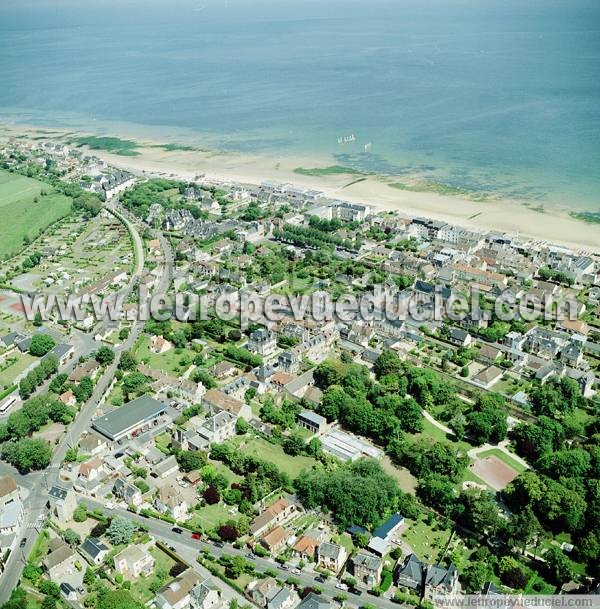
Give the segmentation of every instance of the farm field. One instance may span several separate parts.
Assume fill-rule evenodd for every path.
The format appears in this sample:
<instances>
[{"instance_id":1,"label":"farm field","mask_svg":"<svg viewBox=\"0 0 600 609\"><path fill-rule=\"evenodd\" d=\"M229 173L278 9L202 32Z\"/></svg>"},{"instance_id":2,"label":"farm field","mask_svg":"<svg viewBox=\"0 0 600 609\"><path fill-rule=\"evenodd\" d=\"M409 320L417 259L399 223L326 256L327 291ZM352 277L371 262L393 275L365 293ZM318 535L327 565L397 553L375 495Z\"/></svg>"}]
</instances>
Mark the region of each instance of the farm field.
<instances>
[{"instance_id":1,"label":"farm field","mask_svg":"<svg viewBox=\"0 0 600 609\"><path fill-rule=\"evenodd\" d=\"M69 213L71 202L71 198L56 192L52 192L52 187L33 179L0 170L0 216L2 220L0 227L0 259L5 259L18 252L21 248L25 237L33 239L50 224ZM48 195L40 196L43 189Z\"/></svg>"}]
</instances>

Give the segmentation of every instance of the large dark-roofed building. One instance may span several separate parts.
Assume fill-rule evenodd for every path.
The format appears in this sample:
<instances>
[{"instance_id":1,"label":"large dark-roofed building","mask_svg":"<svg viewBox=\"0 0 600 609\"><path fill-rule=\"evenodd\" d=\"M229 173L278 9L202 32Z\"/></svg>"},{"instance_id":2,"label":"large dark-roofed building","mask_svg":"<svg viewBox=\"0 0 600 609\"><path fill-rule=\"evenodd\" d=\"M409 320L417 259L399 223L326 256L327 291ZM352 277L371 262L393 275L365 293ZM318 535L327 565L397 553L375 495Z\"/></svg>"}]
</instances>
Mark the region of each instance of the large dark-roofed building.
<instances>
[{"instance_id":1,"label":"large dark-roofed building","mask_svg":"<svg viewBox=\"0 0 600 609\"><path fill-rule=\"evenodd\" d=\"M114 410L103 416L97 418L92 421L92 427L110 440L117 441L123 438L134 436L150 427L162 415L166 412L166 405L148 395L144 395Z\"/></svg>"}]
</instances>

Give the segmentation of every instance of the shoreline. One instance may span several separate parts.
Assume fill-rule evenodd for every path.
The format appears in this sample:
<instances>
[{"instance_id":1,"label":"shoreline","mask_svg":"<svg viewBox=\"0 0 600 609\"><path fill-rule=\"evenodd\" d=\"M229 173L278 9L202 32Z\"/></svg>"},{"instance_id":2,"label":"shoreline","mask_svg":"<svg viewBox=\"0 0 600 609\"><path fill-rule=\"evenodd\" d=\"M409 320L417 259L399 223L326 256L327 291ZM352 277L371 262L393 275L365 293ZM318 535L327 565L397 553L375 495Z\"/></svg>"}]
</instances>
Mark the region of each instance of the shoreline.
<instances>
[{"instance_id":1,"label":"shoreline","mask_svg":"<svg viewBox=\"0 0 600 609\"><path fill-rule=\"evenodd\" d=\"M407 180L398 176L337 171L318 175L294 172L299 168L324 169L337 164L333 158L302 158L287 156L275 158L251 154L200 149L186 150L184 145L166 149L168 142L135 138L137 155L125 156L99 149L82 148L114 166L138 173L190 180L202 173L209 179L257 185L268 180L285 182L322 191L328 197L362 204L408 216L423 216L480 231L496 231L580 250L597 252L600 248L600 226L574 218L562 209L548 206L539 211L539 203L515 200L490 198L483 199L471 198L460 193L450 194L399 188L390 184ZM14 124L2 125L4 134L9 137L61 139L89 135L83 132ZM131 139L135 137L122 134L123 139Z\"/></svg>"}]
</instances>

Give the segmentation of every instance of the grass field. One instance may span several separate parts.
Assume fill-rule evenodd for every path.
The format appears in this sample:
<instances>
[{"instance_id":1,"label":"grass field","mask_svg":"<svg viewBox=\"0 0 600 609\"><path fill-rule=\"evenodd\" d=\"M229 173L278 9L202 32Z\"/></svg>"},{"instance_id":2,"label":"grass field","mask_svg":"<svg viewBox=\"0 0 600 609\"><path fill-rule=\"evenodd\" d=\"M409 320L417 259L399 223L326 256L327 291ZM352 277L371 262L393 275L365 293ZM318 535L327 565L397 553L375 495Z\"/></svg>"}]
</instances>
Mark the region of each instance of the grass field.
<instances>
[{"instance_id":1,"label":"grass field","mask_svg":"<svg viewBox=\"0 0 600 609\"><path fill-rule=\"evenodd\" d=\"M306 469L310 469L318 462L314 459L306 456L288 456L279 445L272 444L262 438L254 437L248 439L245 437L237 440L237 444L243 443L242 452L247 455L251 454L273 463L283 472L288 474L293 478L297 477L301 470Z\"/></svg>"},{"instance_id":2,"label":"grass field","mask_svg":"<svg viewBox=\"0 0 600 609\"><path fill-rule=\"evenodd\" d=\"M18 252L23 247L23 238L33 239L50 224L69 213L71 205L71 198L53 191L52 187L37 180L0 170L0 217L2 221L0 228L0 259L5 259ZM49 194L41 196L42 189Z\"/></svg>"},{"instance_id":3,"label":"grass field","mask_svg":"<svg viewBox=\"0 0 600 609\"><path fill-rule=\"evenodd\" d=\"M14 353L3 359L0 365L0 389L13 384L15 377L18 375L31 365L36 359L36 358L27 353Z\"/></svg>"},{"instance_id":4,"label":"grass field","mask_svg":"<svg viewBox=\"0 0 600 609\"><path fill-rule=\"evenodd\" d=\"M218 504L205 506L198 510L193 511L190 519L187 523L193 527L191 528L202 530L207 530L229 520L236 520L237 516L229 513L229 506L222 503Z\"/></svg>"},{"instance_id":5,"label":"grass field","mask_svg":"<svg viewBox=\"0 0 600 609\"><path fill-rule=\"evenodd\" d=\"M162 354L157 354L150 351L149 346L150 338L144 335L142 340L136 349L136 355L138 359L148 363L149 366L158 370L162 370L170 374L181 375L191 365L196 353L187 349L172 348Z\"/></svg>"},{"instance_id":6,"label":"grass field","mask_svg":"<svg viewBox=\"0 0 600 609\"><path fill-rule=\"evenodd\" d=\"M434 530L434 528L423 521L414 522L407 519L407 525L405 530L401 536L411 547L420 558L432 563L436 561L444 548L450 536L451 530L439 529Z\"/></svg>"}]
</instances>

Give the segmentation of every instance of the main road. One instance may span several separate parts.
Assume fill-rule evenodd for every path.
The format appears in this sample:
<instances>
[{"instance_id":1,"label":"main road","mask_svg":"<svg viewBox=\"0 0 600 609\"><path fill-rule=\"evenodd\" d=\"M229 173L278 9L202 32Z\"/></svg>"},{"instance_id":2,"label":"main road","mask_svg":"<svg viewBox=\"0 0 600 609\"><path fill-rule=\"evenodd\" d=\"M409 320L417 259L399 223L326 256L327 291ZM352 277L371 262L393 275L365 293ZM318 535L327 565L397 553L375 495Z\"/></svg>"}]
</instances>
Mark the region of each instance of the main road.
<instances>
[{"instance_id":1,"label":"main road","mask_svg":"<svg viewBox=\"0 0 600 609\"><path fill-rule=\"evenodd\" d=\"M172 525L156 519L143 517L138 514L119 508L107 509L105 502L88 497L80 496L79 503L85 504L90 510L99 509L112 516L117 515L127 519L133 520L147 527L150 534L158 540L174 548L177 554L187 562L191 564L195 564L202 550L209 549L213 556L218 558L224 555L237 556L244 556L249 562L253 563L257 571L276 570L277 578L284 581L291 577L299 581L301 588L319 586L325 596L332 598L340 594L344 594L348 597L345 605L358 607L366 604L370 604L382 609L401 609L403 604L392 602L389 598L370 596L365 589L360 596L335 588L337 580L333 578L327 579L323 582L315 582L318 573L302 572L298 574L293 574L273 560L254 555L250 558L248 549L237 549L227 543L223 548L205 541L191 539L191 531L184 530L181 534L172 531Z\"/></svg>"},{"instance_id":2,"label":"main road","mask_svg":"<svg viewBox=\"0 0 600 609\"><path fill-rule=\"evenodd\" d=\"M9 473L14 476L18 484L25 489L26 496L23 501L24 512L23 525L21 533L26 540L22 548L18 545L11 553L0 576L0 603L7 602L12 590L18 585L23 568L32 550L37 536L47 517L47 491L53 485L59 483L59 470L69 447L77 443L82 432L87 429L96 410L113 379L117 368L120 354L125 350L131 349L142 332L144 325L142 321L136 320L127 339L115 349L116 357L96 383L92 396L82 407L54 452L50 465L44 471L23 475L5 463L0 462L0 474ZM133 221L113 203L106 206L128 227L136 253L136 265L126 290L131 293L144 269L144 250L142 240ZM161 233L158 237L163 248L165 262L161 276L155 289L155 293L164 293L169 287L172 274L173 256L168 242Z\"/></svg>"}]
</instances>

